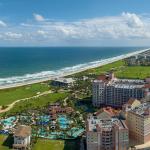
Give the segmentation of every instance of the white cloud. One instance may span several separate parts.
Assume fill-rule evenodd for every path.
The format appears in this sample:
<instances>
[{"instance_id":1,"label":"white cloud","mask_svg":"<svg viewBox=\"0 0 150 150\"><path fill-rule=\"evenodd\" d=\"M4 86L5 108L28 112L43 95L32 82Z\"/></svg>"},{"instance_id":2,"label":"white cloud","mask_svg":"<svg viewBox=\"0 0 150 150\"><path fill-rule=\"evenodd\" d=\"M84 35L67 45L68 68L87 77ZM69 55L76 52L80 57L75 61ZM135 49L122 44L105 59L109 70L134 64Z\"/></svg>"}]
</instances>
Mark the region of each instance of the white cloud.
<instances>
[{"instance_id":1,"label":"white cloud","mask_svg":"<svg viewBox=\"0 0 150 150\"><path fill-rule=\"evenodd\" d=\"M5 38L11 40L12 38L12 40L16 39L20 39L22 36L22 34L18 33L10 32L6 32L5 34Z\"/></svg>"},{"instance_id":2,"label":"white cloud","mask_svg":"<svg viewBox=\"0 0 150 150\"><path fill-rule=\"evenodd\" d=\"M41 35L43 35L48 34L46 32L42 30L38 30L37 33Z\"/></svg>"},{"instance_id":3,"label":"white cloud","mask_svg":"<svg viewBox=\"0 0 150 150\"><path fill-rule=\"evenodd\" d=\"M123 12L122 15L126 20L129 26L134 27L143 27L144 24L140 18L140 17L133 13L127 13Z\"/></svg>"},{"instance_id":4,"label":"white cloud","mask_svg":"<svg viewBox=\"0 0 150 150\"><path fill-rule=\"evenodd\" d=\"M4 27L8 26L7 25L4 21L0 20L0 26Z\"/></svg>"},{"instance_id":5,"label":"white cloud","mask_svg":"<svg viewBox=\"0 0 150 150\"><path fill-rule=\"evenodd\" d=\"M35 20L40 22L45 21L45 19L42 15L34 13L33 15Z\"/></svg>"},{"instance_id":6,"label":"white cloud","mask_svg":"<svg viewBox=\"0 0 150 150\"><path fill-rule=\"evenodd\" d=\"M0 35L4 34L7 40L8 39L13 39L17 41L19 40L22 41L22 39L28 43L33 44L31 43L42 44L44 45L47 44L53 45L55 42L56 46L58 44L62 44L62 45L67 43L68 45L73 44L84 43L89 45L90 44L95 45L92 43L101 43L102 40L106 43L111 43L111 41L117 43L117 41L124 43L124 46L128 44L124 42L133 41L134 44L136 40L141 40L149 41L148 44L150 43L150 16L145 16L139 15L132 13L126 12L128 13L123 13L117 16L112 16L96 18L82 20L72 21L66 22L68 21L50 21L50 19L46 19L42 16L38 14L34 14L34 17L37 22L34 21L29 23L22 23L17 26L8 27L9 29L7 33L2 27L0 30ZM0 37L2 39L3 35L2 37Z\"/></svg>"}]
</instances>

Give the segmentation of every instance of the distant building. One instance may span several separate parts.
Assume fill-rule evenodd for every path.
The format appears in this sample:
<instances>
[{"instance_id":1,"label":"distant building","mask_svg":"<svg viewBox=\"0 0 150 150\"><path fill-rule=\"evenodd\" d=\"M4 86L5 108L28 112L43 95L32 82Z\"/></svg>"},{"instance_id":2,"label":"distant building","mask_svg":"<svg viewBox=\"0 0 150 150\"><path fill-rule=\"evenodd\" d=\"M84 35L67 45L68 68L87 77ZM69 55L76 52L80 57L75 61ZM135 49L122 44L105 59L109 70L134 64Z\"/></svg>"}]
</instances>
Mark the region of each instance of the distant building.
<instances>
[{"instance_id":1,"label":"distant building","mask_svg":"<svg viewBox=\"0 0 150 150\"><path fill-rule=\"evenodd\" d=\"M56 78L52 80L51 83L52 86L65 87L69 87L73 85L74 81L72 78Z\"/></svg>"},{"instance_id":2,"label":"distant building","mask_svg":"<svg viewBox=\"0 0 150 150\"><path fill-rule=\"evenodd\" d=\"M129 132L130 138L136 146L137 145L138 145L146 143L150 141L150 103L141 103L141 104L133 108L128 109L127 111L127 115L126 119L127 125L129 129Z\"/></svg>"},{"instance_id":3,"label":"distant building","mask_svg":"<svg viewBox=\"0 0 150 150\"><path fill-rule=\"evenodd\" d=\"M99 112L98 113L90 114L87 119L87 123L86 132L87 150L127 150L128 148L129 139L128 138L128 129L124 121L118 119L114 117L114 113L110 113L109 111L105 110Z\"/></svg>"},{"instance_id":4,"label":"distant building","mask_svg":"<svg viewBox=\"0 0 150 150\"><path fill-rule=\"evenodd\" d=\"M130 66L141 66L139 65L146 66L150 66L150 50L148 51L147 51L143 53L137 54L139 55L132 56L128 58L125 59L126 64Z\"/></svg>"},{"instance_id":5,"label":"distant building","mask_svg":"<svg viewBox=\"0 0 150 150\"><path fill-rule=\"evenodd\" d=\"M99 107L103 105L107 105L115 107L120 107L124 104L131 98L141 99L150 93L150 83L146 83L145 80L140 80L122 79L118 79L114 77L114 74L110 74L106 75L103 75L99 76L99 78L93 82L93 93L92 91L93 96L92 100L93 104L95 107Z\"/></svg>"},{"instance_id":6,"label":"distant building","mask_svg":"<svg viewBox=\"0 0 150 150\"><path fill-rule=\"evenodd\" d=\"M21 125L15 130L14 135L14 140L13 149L22 150L27 150L29 148L31 140L31 127L23 125Z\"/></svg>"}]
</instances>

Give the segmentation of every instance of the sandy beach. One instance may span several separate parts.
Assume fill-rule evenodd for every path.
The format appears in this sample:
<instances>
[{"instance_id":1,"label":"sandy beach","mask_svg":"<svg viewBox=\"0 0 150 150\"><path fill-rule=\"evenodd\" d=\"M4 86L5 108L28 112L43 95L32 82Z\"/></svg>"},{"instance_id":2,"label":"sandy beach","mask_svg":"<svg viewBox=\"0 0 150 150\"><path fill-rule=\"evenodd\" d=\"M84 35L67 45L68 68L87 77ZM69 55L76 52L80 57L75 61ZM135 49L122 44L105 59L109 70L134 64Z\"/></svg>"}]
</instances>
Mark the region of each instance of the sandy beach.
<instances>
[{"instance_id":1,"label":"sandy beach","mask_svg":"<svg viewBox=\"0 0 150 150\"><path fill-rule=\"evenodd\" d=\"M30 85L31 84L43 82L51 80L54 78L64 77L70 75L84 71L90 69L95 68L108 64L124 59L138 54L145 52L149 50L150 50L150 49L143 49L145 50L141 50L126 54L110 58L102 60L97 62L93 62L93 63L91 62L89 66L85 66L80 68L77 68L73 70L67 70L67 71L65 70L57 73L57 74L46 77L39 79L32 80L27 81L23 80L21 82L10 84L12 83L5 85L0 85L0 89L4 89L16 87L27 85Z\"/></svg>"}]
</instances>

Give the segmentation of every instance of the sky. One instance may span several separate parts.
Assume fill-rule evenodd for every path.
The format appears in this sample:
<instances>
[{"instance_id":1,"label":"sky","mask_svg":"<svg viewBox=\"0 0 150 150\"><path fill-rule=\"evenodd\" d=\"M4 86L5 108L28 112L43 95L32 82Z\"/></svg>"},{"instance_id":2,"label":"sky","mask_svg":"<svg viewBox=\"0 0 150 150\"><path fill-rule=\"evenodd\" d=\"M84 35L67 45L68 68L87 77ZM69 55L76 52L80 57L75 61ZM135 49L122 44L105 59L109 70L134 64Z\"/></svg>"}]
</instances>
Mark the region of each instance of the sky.
<instances>
[{"instance_id":1,"label":"sky","mask_svg":"<svg viewBox=\"0 0 150 150\"><path fill-rule=\"evenodd\" d=\"M0 0L0 46L149 46L150 44L150 0Z\"/></svg>"}]
</instances>

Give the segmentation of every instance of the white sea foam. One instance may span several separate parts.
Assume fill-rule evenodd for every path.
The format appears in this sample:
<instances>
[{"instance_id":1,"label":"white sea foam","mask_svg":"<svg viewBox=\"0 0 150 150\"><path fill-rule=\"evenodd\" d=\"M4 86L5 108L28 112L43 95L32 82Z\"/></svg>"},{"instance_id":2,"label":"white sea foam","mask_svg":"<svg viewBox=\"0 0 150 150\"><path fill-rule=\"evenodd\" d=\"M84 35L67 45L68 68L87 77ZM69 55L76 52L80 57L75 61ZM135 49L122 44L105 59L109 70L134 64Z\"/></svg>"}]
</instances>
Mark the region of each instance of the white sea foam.
<instances>
[{"instance_id":1,"label":"white sea foam","mask_svg":"<svg viewBox=\"0 0 150 150\"><path fill-rule=\"evenodd\" d=\"M150 49L146 49L144 50L136 51L131 53L125 54L118 56L101 60L99 60L87 63L81 64L76 65L71 67L67 67L59 70L53 71L44 71L37 73L32 74L28 74L21 76L16 76L5 78L0 78L0 89L5 88L18 86L23 85L39 82L49 80L56 77L60 77L68 75L79 72L84 71L84 70L97 67L114 62L115 61L123 59L137 54L148 50Z\"/></svg>"}]
</instances>

